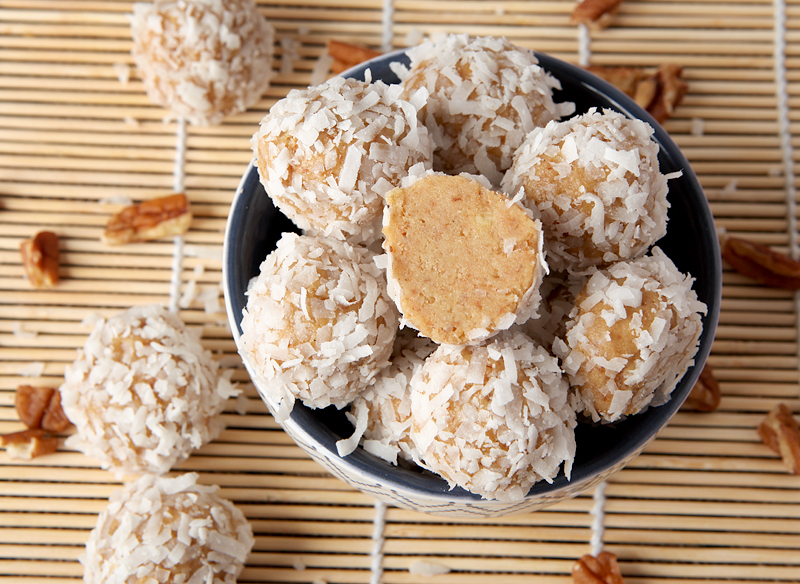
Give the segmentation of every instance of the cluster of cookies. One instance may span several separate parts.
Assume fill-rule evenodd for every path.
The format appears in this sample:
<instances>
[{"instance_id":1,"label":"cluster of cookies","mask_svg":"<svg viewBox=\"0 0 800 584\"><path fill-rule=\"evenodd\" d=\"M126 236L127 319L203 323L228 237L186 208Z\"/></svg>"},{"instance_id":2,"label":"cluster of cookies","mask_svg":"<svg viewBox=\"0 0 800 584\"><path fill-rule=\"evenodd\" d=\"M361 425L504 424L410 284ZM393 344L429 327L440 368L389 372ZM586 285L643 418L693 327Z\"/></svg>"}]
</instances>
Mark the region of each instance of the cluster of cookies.
<instances>
[{"instance_id":1,"label":"cluster of cookies","mask_svg":"<svg viewBox=\"0 0 800 584\"><path fill-rule=\"evenodd\" d=\"M239 393L195 334L174 314L157 304L134 307L107 318L98 318L77 359L65 369L65 380L59 389L64 412L78 430L65 443L94 458L119 477L132 476L136 478L114 493L91 533L82 559L85 583L160 582L235 582L254 543L252 529L242 512L216 493L217 487L198 485L196 473L186 473L170 478L164 475L198 448L216 437L222 428L220 416L228 398Z\"/></svg>"},{"instance_id":2,"label":"cluster of cookies","mask_svg":"<svg viewBox=\"0 0 800 584\"><path fill-rule=\"evenodd\" d=\"M552 481L562 467L569 478L576 447L574 429L580 415L602 423L615 422L665 400L690 365L698 345L704 310L686 276L653 244L666 233L668 178L659 171L658 147L647 124L610 111L591 111L571 118L574 104L553 101L559 82L539 66L535 55L502 39L450 35L409 49L410 65L393 64L399 84L336 78L320 86L292 92L266 115L252 141L260 178L275 205L299 226L303 234L285 233L249 285L240 346L260 387L269 394L278 421L286 420L297 398L310 408L345 407L356 432L337 445L344 456L359 446L395 464L415 463L486 499L521 500L537 480Z\"/></svg>"}]
</instances>

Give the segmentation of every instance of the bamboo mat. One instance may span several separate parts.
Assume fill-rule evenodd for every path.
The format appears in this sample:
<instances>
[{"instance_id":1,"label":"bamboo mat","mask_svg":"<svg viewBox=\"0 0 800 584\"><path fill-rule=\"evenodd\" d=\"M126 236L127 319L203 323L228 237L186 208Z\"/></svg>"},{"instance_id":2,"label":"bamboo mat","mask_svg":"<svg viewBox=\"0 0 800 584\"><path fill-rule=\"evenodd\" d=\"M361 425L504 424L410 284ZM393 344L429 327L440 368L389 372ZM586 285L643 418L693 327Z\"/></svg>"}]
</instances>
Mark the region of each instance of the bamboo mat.
<instances>
[{"instance_id":1,"label":"bamboo mat","mask_svg":"<svg viewBox=\"0 0 800 584\"><path fill-rule=\"evenodd\" d=\"M791 293L766 289L725 270L721 321L710 360L722 385L721 409L711 414L681 412L650 447L599 490L532 514L488 521L443 519L382 506L323 472L276 425L260 401L236 355L220 293L222 240L229 204L250 158L249 139L268 108L293 87L305 87L328 38L365 44L377 49L401 48L421 34L443 31L506 36L517 43L575 63L657 66L668 61L684 65L690 93L665 126L689 158L705 190L719 226L795 254L797 242L796 194L800 140L800 1L757 0L624 0L612 27L590 34L569 23L572 0L493 1L463 0L303 0L258 3L286 47L294 41L299 58L285 65L258 105L214 128L187 127L181 178L196 216L185 239L107 248L98 239L120 196L137 201L172 192L182 128L148 101L129 55L128 0L0 0L0 434L21 429L12 402L17 385L28 383L56 386L90 330L81 321L92 313L109 315L136 304L182 300L181 318L202 330L204 342L234 374L247 397L226 408L227 431L179 467L197 472L240 507L252 523L257 543L239 582L411 583L565 583L575 559L599 542L618 556L627 583L800 582L800 477L788 475L778 458L759 443L755 428L765 413L781 400L800 411L798 301ZM77 559L107 497L120 484L94 461L62 448L57 454L20 464L0 452L0 582L77 582L83 574ZM61 237L61 284L53 291L32 291L24 278L18 251L19 241L46 227ZM428 578L411 574L408 567L419 561L445 565L451 572Z\"/></svg>"}]
</instances>

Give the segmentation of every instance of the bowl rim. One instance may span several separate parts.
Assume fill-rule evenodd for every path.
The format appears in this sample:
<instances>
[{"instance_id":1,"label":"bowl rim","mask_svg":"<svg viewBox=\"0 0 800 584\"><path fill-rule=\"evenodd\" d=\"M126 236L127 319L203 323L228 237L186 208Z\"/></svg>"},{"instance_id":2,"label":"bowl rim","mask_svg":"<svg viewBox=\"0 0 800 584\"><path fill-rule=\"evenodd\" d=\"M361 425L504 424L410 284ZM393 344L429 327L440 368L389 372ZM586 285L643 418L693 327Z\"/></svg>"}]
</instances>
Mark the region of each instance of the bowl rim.
<instances>
[{"instance_id":1,"label":"bowl rim","mask_svg":"<svg viewBox=\"0 0 800 584\"><path fill-rule=\"evenodd\" d=\"M544 53L532 51L546 71L559 70L578 81L583 89L603 97L616 110L630 118L638 118L650 124L654 130L654 138L683 171L682 179L689 191L700 195L705 207L698 211L703 230L714 232L702 243L710 244L709 257L712 272L707 280L713 287L703 320L703 331L694 362L678 385L694 385L710 353L714 334L718 326L722 289L722 264L714 220L701 186L690 164L672 138L651 115L620 90L585 69ZM340 457L330 436L314 427L306 427L298 414L304 406L297 402L289 418L280 424L297 443L315 458L322 458L339 470L339 479L365 486L376 486L379 480L382 487L410 497L421 496L445 506L455 501L459 504L484 506L493 502L460 488L448 489L443 479L437 477L446 488L438 491L423 489L399 477L395 466L359 449L367 458L351 455ZM580 474L567 481L562 470L553 482L536 482L521 503L536 499L557 499L577 494L597 482L596 477L614 473L641 452L673 418L688 394L687 390L679 400L675 395L660 408L666 415L666 419L648 432L644 439L626 443L620 454L611 460L593 461L582 468ZM241 178L232 202L224 234L222 275L226 310L236 346L240 348L240 331L241 313L235 315L231 290L233 258L233 220L240 212L245 198L259 187L258 169L253 158ZM382 65L406 59L407 49L399 49L366 61L344 72L340 76L361 78L378 63ZM242 360L261 397L274 414L275 407L260 389L248 359L242 354ZM327 434L334 434L327 427Z\"/></svg>"}]
</instances>

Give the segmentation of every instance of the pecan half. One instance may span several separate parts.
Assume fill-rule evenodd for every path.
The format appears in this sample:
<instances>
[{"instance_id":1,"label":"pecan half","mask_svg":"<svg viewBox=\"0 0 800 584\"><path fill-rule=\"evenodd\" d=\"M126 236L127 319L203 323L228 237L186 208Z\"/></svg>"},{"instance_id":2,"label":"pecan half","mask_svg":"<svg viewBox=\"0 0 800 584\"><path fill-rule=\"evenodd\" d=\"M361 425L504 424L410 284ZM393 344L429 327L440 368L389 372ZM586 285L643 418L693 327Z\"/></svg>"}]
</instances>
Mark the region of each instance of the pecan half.
<instances>
[{"instance_id":1,"label":"pecan half","mask_svg":"<svg viewBox=\"0 0 800 584\"><path fill-rule=\"evenodd\" d=\"M609 25L622 0L583 0L574 8L571 17L571 21L575 24L584 24L595 29L604 28Z\"/></svg>"},{"instance_id":2,"label":"pecan half","mask_svg":"<svg viewBox=\"0 0 800 584\"><path fill-rule=\"evenodd\" d=\"M688 85L682 78L683 68L677 65L671 64L666 64L659 67L655 72L649 73L645 68L625 67L590 66L585 69L604 79L634 99L636 103L645 109L661 124L670 118L688 90Z\"/></svg>"},{"instance_id":3,"label":"pecan half","mask_svg":"<svg viewBox=\"0 0 800 584\"><path fill-rule=\"evenodd\" d=\"M192 218L188 200L185 194L175 194L164 197L153 199L134 205L125 208L110 219L103 235L103 241L110 245L117 245L134 242L147 241L164 237L184 234L189 228Z\"/></svg>"},{"instance_id":4,"label":"pecan half","mask_svg":"<svg viewBox=\"0 0 800 584\"><path fill-rule=\"evenodd\" d=\"M769 412L758 428L758 433L763 443L772 450L780 455L789 472L796 475L800 475L800 427L787 406L780 402L774 409Z\"/></svg>"},{"instance_id":5,"label":"pecan half","mask_svg":"<svg viewBox=\"0 0 800 584\"><path fill-rule=\"evenodd\" d=\"M38 232L33 238L20 242L20 253L24 270L29 281L34 288L43 289L55 287L59 280L59 244L57 235L49 231Z\"/></svg>"},{"instance_id":6,"label":"pecan half","mask_svg":"<svg viewBox=\"0 0 800 584\"><path fill-rule=\"evenodd\" d=\"M362 62L381 55L383 53L362 46L335 40L329 40L327 43L327 52L333 59L331 66L331 71L336 74L340 73Z\"/></svg>"},{"instance_id":7,"label":"pecan half","mask_svg":"<svg viewBox=\"0 0 800 584\"><path fill-rule=\"evenodd\" d=\"M41 427L44 431L55 433L62 432L68 428L71 424L70 420L66 416L61 405L61 396L60 391L55 390L44 412L41 422Z\"/></svg>"},{"instance_id":8,"label":"pecan half","mask_svg":"<svg viewBox=\"0 0 800 584\"><path fill-rule=\"evenodd\" d=\"M20 420L27 428L39 428L46 410L55 392L54 388L44 387L36 387L28 385L22 385L17 388L15 395L15 409Z\"/></svg>"},{"instance_id":9,"label":"pecan half","mask_svg":"<svg viewBox=\"0 0 800 584\"><path fill-rule=\"evenodd\" d=\"M705 412L710 412L717 409L721 400L721 393L719 384L710 366L707 363L703 368L699 377L683 405L683 409Z\"/></svg>"},{"instance_id":10,"label":"pecan half","mask_svg":"<svg viewBox=\"0 0 800 584\"><path fill-rule=\"evenodd\" d=\"M36 457L56 452L58 445L58 438L48 435L44 430L37 428L17 432L3 435L0 435L0 446L5 447L9 458L20 460L30 460Z\"/></svg>"},{"instance_id":11,"label":"pecan half","mask_svg":"<svg viewBox=\"0 0 800 584\"><path fill-rule=\"evenodd\" d=\"M688 90L688 84L682 79L683 67L672 64L666 64L659 67L655 75L655 81L656 89L648 105L643 107L661 124L672 116L676 107L680 104Z\"/></svg>"},{"instance_id":12,"label":"pecan half","mask_svg":"<svg viewBox=\"0 0 800 584\"><path fill-rule=\"evenodd\" d=\"M785 254L775 251L768 247L757 243L733 236L724 235L720 238L722 258L739 273L770 287L794 290L800 290L800 262L791 258Z\"/></svg>"},{"instance_id":13,"label":"pecan half","mask_svg":"<svg viewBox=\"0 0 800 584\"><path fill-rule=\"evenodd\" d=\"M625 584L618 565L616 556L612 553L608 552L602 552L596 557L588 554L581 557L574 565L572 571L572 576L574 584Z\"/></svg>"}]
</instances>

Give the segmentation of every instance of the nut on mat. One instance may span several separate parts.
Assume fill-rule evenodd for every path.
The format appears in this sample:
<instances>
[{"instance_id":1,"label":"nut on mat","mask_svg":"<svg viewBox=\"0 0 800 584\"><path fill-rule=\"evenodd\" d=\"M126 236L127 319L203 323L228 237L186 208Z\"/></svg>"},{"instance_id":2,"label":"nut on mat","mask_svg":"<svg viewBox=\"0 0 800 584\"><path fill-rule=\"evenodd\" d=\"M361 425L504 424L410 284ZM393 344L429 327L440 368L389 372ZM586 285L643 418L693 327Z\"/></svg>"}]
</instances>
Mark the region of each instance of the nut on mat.
<instances>
[{"instance_id":1,"label":"nut on mat","mask_svg":"<svg viewBox=\"0 0 800 584\"><path fill-rule=\"evenodd\" d=\"M55 288L59 280L59 244L58 237L55 233L48 231L41 231L31 238L20 242L20 251L23 267L29 281L34 288L41 289Z\"/></svg>"},{"instance_id":2,"label":"nut on mat","mask_svg":"<svg viewBox=\"0 0 800 584\"><path fill-rule=\"evenodd\" d=\"M800 427L787 406L780 402L766 417L758 427L758 434L765 445L780 455L789 472L796 475L800 475Z\"/></svg>"},{"instance_id":3,"label":"nut on mat","mask_svg":"<svg viewBox=\"0 0 800 584\"><path fill-rule=\"evenodd\" d=\"M103 241L110 245L119 245L129 243L147 241L169 236L181 235L187 232L192 220L192 214L186 194L180 193L145 201L139 204L126 207L110 219L102 237Z\"/></svg>"},{"instance_id":4,"label":"nut on mat","mask_svg":"<svg viewBox=\"0 0 800 584\"><path fill-rule=\"evenodd\" d=\"M601 552L596 557L588 554L581 557L574 565L572 571L572 576L574 584L625 584L618 565L616 556L612 553L608 552Z\"/></svg>"},{"instance_id":5,"label":"nut on mat","mask_svg":"<svg viewBox=\"0 0 800 584\"><path fill-rule=\"evenodd\" d=\"M800 290L800 262L782 253L776 251L764 245L744 239L724 234L720 237L721 252L722 258L739 273L769 287L793 290Z\"/></svg>"}]
</instances>

